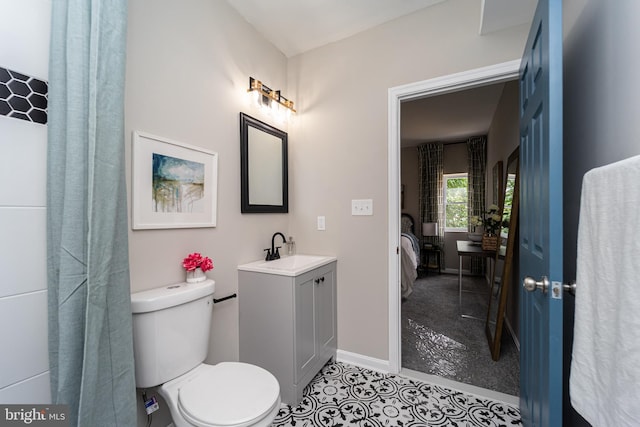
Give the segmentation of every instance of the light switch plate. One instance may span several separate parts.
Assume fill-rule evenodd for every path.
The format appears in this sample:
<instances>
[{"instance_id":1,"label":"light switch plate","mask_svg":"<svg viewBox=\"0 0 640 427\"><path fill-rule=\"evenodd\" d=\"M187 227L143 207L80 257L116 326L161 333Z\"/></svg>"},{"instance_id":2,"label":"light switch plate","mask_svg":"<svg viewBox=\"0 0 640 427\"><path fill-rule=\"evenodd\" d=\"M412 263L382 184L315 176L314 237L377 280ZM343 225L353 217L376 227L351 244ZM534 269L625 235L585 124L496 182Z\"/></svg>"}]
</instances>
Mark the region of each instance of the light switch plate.
<instances>
[{"instance_id":1,"label":"light switch plate","mask_svg":"<svg viewBox=\"0 0 640 427\"><path fill-rule=\"evenodd\" d=\"M351 201L352 203L352 215L363 216L368 216L373 215L373 199L356 199Z\"/></svg>"},{"instance_id":2,"label":"light switch plate","mask_svg":"<svg viewBox=\"0 0 640 427\"><path fill-rule=\"evenodd\" d=\"M325 216L318 216L317 219L317 230L324 231L326 228Z\"/></svg>"}]
</instances>

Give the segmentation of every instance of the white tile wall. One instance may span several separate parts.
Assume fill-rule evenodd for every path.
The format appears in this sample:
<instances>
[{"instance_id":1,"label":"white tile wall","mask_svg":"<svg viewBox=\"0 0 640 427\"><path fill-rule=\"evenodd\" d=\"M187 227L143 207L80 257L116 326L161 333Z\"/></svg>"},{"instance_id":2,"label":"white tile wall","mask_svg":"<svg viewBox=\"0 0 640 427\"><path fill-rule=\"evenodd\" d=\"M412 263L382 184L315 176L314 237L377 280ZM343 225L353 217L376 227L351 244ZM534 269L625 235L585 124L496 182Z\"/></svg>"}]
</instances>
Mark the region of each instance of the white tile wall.
<instances>
[{"instance_id":1,"label":"white tile wall","mask_svg":"<svg viewBox=\"0 0 640 427\"><path fill-rule=\"evenodd\" d=\"M40 291L9 297L0 298L0 325L4 325L0 331L0 340L3 344L4 350L10 350L0 352L0 364L3 368L0 372L0 389L23 380L43 373L48 371L47 297L47 291ZM5 370L4 367L11 367Z\"/></svg>"},{"instance_id":2,"label":"white tile wall","mask_svg":"<svg viewBox=\"0 0 640 427\"><path fill-rule=\"evenodd\" d=\"M46 267L46 211L45 207L25 208L16 208L0 207L0 234L2 238L0 242L0 297L13 295L40 290L46 290L47 286Z\"/></svg>"},{"instance_id":3,"label":"white tile wall","mask_svg":"<svg viewBox=\"0 0 640 427\"><path fill-rule=\"evenodd\" d=\"M0 352L0 403L50 403L47 339L46 229L46 154L47 126L0 115L0 187L0 341L2 348ZM51 0L0 0L0 66L47 81L48 79L50 16Z\"/></svg>"},{"instance_id":4,"label":"white tile wall","mask_svg":"<svg viewBox=\"0 0 640 427\"><path fill-rule=\"evenodd\" d=\"M46 205L46 156L47 126L4 116L0 116L0 180L3 184L0 188L0 207L9 206L38 206L42 207Z\"/></svg>"},{"instance_id":5,"label":"white tile wall","mask_svg":"<svg viewBox=\"0 0 640 427\"><path fill-rule=\"evenodd\" d=\"M30 378L0 390L0 401L4 404L12 404L37 403L51 403L51 397L49 382L50 383L49 371Z\"/></svg>"},{"instance_id":6,"label":"white tile wall","mask_svg":"<svg viewBox=\"0 0 640 427\"><path fill-rule=\"evenodd\" d=\"M0 58L2 66L42 80L48 81L48 72L51 8L51 0L0 0Z\"/></svg>"}]
</instances>

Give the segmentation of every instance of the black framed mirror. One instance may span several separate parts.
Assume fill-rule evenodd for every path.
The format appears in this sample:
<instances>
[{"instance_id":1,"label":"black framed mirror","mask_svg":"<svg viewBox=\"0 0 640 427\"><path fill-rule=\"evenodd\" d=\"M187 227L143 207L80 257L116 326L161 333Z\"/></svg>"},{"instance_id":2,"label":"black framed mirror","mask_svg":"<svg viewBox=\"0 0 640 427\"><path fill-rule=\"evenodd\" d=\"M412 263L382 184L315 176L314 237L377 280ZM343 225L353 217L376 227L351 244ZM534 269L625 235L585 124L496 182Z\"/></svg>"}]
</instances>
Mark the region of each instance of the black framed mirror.
<instances>
[{"instance_id":1,"label":"black framed mirror","mask_svg":"<svg viewBox=\"0 0 640 427\"><path fill-rule=\"evenodd\" d=\"M288 137L287 133L259 120L240 112L241 171L241 213L288 213Z\"/></svg>"},{"instance_id":2,"label":"black framed mirror","mask_svg":"<svg viewBox=\"0 0 640 427\"><path fill-rule=\"evenodd\" d=\"M508 157L504 193L501 200L502 222L499 239L500 243L495 259L491 290L489 297L485 330L493 361L498 360L500 355L500 346L508 295L511 284L513 268L513 263L517 261L514 257L518 224L519 196L519 147Z\"/></svg>"}]
</instances>

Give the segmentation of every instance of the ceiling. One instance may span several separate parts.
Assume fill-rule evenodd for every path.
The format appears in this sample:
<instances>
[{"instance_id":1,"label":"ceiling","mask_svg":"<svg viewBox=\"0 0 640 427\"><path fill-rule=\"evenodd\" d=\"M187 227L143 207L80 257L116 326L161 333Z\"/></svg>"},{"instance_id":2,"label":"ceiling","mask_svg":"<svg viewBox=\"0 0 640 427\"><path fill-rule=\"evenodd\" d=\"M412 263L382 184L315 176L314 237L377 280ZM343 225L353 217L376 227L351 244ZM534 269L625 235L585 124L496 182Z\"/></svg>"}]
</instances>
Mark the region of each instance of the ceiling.
<instances>
[{"instance_id":1,"label":"ceiling","mask_svg":"<svg viewBox=\"0 0 640 427\"><path fill-rule=\"evenodd\" d=\"M376 26L400 17L449 0L267 0L227 0L254 28L288 57L346 38ZM479 31L482 35L531 21L538 0L476 0L482 2L481 13L478 19Z\"/></svg>"},{"instance_id":2,"label":"ceiling","mask_svg":"<svg viewBox=\"0 0 640 427\"><path fill-rule=\"evenodd\" d=\"M267 0L227 0L254 28L288 57L346 38L399 17L403 16L445 0Z\"/></svg>"},{"instance_id":3,"label":"ceiling","mask_svg":"<svg viewBox=\"0 0 640 427\"><path fill-rule=\"evenodd\" d=\"M449 0L250 0L225 0L235 9L261 34L288 57L296 55L351 36L394 19ZM437 140L459 140L469 136L485 133L489 127L504 84L497 84L403 103L401 108L402 146L412 146L421 142ZM531 21L537 4L537 0L476 0L482 2L481 11L478 21L479 34L483 35Z\"/></svg>"},{"instance_id":4,"label":"ceiling","mask_svg":"<svg viewBox=\"0 0 640 427\"><path fill-rule=\"evenodd\" d=\"M499 83L436 96L429 97L414 101L402 102L401 107L401 146L404 148L418 145L425 142L436 141L460 141L469 137L487 133L503 90L504 83Z\"/></svg>"}]
</instances>

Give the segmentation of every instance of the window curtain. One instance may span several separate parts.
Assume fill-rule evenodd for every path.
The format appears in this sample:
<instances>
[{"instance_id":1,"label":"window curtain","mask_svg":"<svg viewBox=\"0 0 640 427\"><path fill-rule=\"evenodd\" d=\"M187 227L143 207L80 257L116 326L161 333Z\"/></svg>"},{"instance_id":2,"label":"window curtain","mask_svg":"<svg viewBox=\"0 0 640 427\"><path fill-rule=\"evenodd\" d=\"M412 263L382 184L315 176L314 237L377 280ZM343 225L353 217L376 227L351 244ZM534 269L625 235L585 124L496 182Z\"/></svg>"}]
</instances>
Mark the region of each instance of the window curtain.
<instances>
[{"instance_id":1,"label":"window curtain","mask_svg":"<svg viewBox=\"0 0 640 427\"><path fill-rule=\"evenodd\" d=\"M419 172L420 176L419 189L420 220L417 231L423 245L427 242L437 245L441 248L443 254L440 258L441 268L444 268L445 251L444 242L444 219L443 196L443 145L440 143L430 143L428 144L423 144L417 147L419 158ZM426 237L422 236L422 223L427 222L438 222L438 236L434 237Z\"/></svg>"},{"instance_id":2,"label":"window curtain","mask_svg":"<svg viewBox=\"0 0 640 427\"><path fill-rule=\"evenodd\" d=\"M127 0L53 0L52 5L48 114L47 218L49 349L51 391L53 404L68 404L70 426L135 426L137 422L130 298L124 148L124 90Z\"/></svg>"},{"instance_id":3,"label":"window curtain","mask_svg":"<svg viewBox=\"0 0 640 427\"><path fill-rule=\"evenodd\" d=\"M486 158L486 136L478 136L467 139L468 157L468 214L470 219L473 216L481 216L485 210ZM485 259L481 257L471 257L471 265L470 269L472 274L484 274ZM471 231L471 225L469 225L469 231Z\"/></svg>"}]
</instances>

